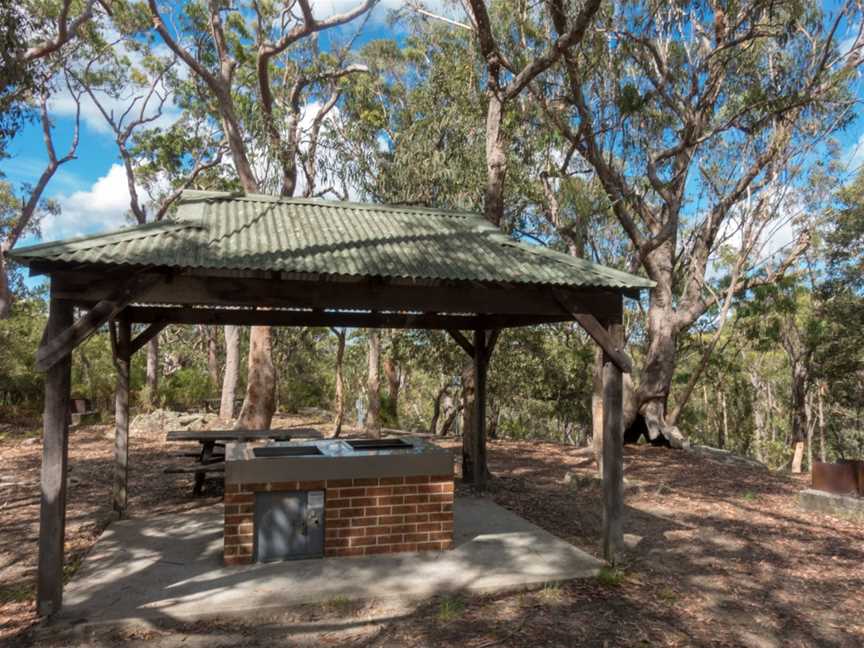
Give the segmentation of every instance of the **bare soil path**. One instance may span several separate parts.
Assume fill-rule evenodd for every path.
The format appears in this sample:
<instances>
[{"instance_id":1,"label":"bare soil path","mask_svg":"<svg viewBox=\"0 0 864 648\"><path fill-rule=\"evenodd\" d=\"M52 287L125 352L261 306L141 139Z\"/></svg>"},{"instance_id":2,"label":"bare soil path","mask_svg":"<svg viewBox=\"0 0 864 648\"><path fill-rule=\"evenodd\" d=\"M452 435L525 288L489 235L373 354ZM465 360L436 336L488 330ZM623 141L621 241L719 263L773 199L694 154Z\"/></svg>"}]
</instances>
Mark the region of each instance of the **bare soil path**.
<instances>
[{"instance_id":1,"label":"bare soil path","mask_svg":"<svg viewBox=\"0 0 864 648\"><path fill-rule=\"evenodd\" d=\"M805 482L743 466L729 466L694 454L639 446L625 449L628 551L621 565L598 579L578 581L530 592L440 597L418 604L383 601L357 602L339 600L255 619L255 623L240 622L176 624L147 628L106 629L77 635L72 643L89 646L261 646L286 645L429 646L457 645L473 648L500 646L863 646L864 642L864 531L860 523L802 512L795 497ZM490 464L495 477L488 493L500 504L579 547L597 555L601 510L593 460L585 451L557 444L501 441L490 443ZM54 637L36 625L32 600L37 537L40 442L11 435L0 444L0 645L70 645L70 637ZM68 569L70 574L110 519L112 428L92 425L71 433L67 534ZM133 428L130 464L130 512L137 517L210 506L222 498L218 482L211 482L204 498L191 498L191 479L163 474L167 456L184 448L166 444L162 430ZM280 425L310 424L308 419L282 418ZM458 454L457 441L443 441Z\"/></svg>"}]
</instances>

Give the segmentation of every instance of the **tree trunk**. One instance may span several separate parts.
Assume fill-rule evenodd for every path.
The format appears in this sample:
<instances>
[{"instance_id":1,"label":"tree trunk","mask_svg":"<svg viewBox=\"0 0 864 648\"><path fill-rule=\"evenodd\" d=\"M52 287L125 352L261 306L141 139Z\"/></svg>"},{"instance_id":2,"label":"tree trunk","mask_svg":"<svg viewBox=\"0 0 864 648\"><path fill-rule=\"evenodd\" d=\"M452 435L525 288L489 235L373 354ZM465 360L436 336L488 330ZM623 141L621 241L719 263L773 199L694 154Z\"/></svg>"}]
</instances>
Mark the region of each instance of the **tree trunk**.
<instances>
[{"instance_id":1,"label":"tree trunk","mask_svg":"<svg viewBox=\"0 0 864 648\"><path fill-rule=\"evenodd\" d=\"M451 383L448 380L439 390L433 402L433 413L430 421L429 430L429 434L433 436L437 435L437 426L441 411L441 403L444 396L447 392Z\"/></svg>"},{"instance_id":2,"label":"tree trunk","mask_svg":"<svg viewBox=\"0 0 864 648\"><path fill-rule=\"evenodd\" d=\"M234 418L234 406L239 375L240 363L240 327L228 325L224 327L226 355L225 362L225 368L223 377L220 410L220 419L229 420Z\"/></svg>"},{"instance_id":3,"label":"tree trunk","mask_svg":"<svg viewBox=\"0 0 864 648\"><path fill-rule=\"evenodd\" d=\"M365 423L365 432L381 436L380 405L380 381L379 376L380 354L380 333L374 329L369 332L368 347L368 360L367 391L368 411Z\"/></svg>"},{"instance_id":4,"label":"tree trunk","mask_svg":"<svg viewBox=\"0 0 864 648\"><path fill-rule=\"evenodd\" d=\"M718 448L725 449L726 445L726 440L728 437L728 428L727 405L725 391L721 391L719 396L722 414L722 427L718 425Z\"/></svg>"},{"instance_id":5,"label":"tree trunk","mask_svg":"<svg viewBox=\"0 0 864 648\"><path fill-rule=\"evenodd\" d=\"M151 406L157 402L157 397L159 378L159 344L158 335L150 340L147 345L146 382L147 391Z\"/></svg>"},{"instance_id":6,"label":"tree trunk","mask_svg":"<svg viewBox=\"0 0 864 648\"><path fill-rule=\"evenodd\" d=\"M453 409L449 413L445 419L440 432L441 436L447 436L459 414L461 409L461 405L453 405Z\"/></svg>"},{"instance_id":7,"label":"tree trunk","mask_svg":"<svg viewBox=\"0 0 864 648\"><path fill-rule=\"evenodd\" d=\"M791 469L793 473L798 474L802 472L802 466L804 455L807 425L806 406L806 390L807 374L803 363L798 360L793 360L792 371L792 434L793 456Z\"/></svg>"},{"instance_id":8,"label":"tree trunk","mask_svg":"<svg viewBox=\"0 0 864 648\"><path fill-rule=\"evenodd\" d=\"M487 92L488 101L486 121L486 156L487 178L484 200L484 215L487 220L497 226L501 225L504 209L504 185L507 167L505 135L502 128L503 112L503 101L500 95L500 90L491 90Z\"/></svg>"},{"instance_id":9,"label":"tree trunk","mask_svg":"<svg viewBox=\"0 0 864 648\"><path fill-rule=\"evenodd\" d=\"M473 481L473 467L471 457L475 428L474 424L475 402L475 392L473 362L469 359L463 368L462 375L462 391L461 395L462 421L462 473L463 481L468 482Z\"/></svg>"},{"instance_id":10,"label":"tree trunk","mask_svg":"<svg viewBox=\"0 0 864 648\"><path fill-rule=\"evenodd\" d=\"M218 349L218 344L216 330L214 327L205 326L203 327L206 338L207 350L207 355L208 373L214 388L220 384Z\"/></svg>"},{"instance_id":11,"label":"tree trunk","mask_svg":"<svg viewBox=\"0 0 864 648\"><path fill-rule=\"evenodd\" d=\"M5 252L0 249L0 320L8 318L11 312L12 296L9 282L8 269L6 263Z\"/></svg>"},{"instance_id":12,"label":"tree trunk","mask_svg":"<svg viewBox=\"0 0 864 648\"><path fill-rule=\"evenodd\" d=\"M665 417L668 400L676 364L677 348L676 313L674 309L671 278L660 277L656 287L652 289L648 315L647 335L649 342L644 365L637 391L638 414L642 417L650 441L655 444L669 445L677 448L684 447L686 440L676 426L667 423ZM674 244L667 242L652 253L655 257L654 263L666 265L673 256ZM635 426L639 425L637 412L625 412L625 438L632 438Z\"/></svg>"},{"instance_id":13,"label":"tree trunk","mask_svg":"<svg viewBox=\"0 0 864 648\"><path fill-rule=\"evenodd\" d=\"M266 429L270 427L275 409L275 368L272 361L272 329L268 326L252 326L250 333L250 342L248 362L248 375L246 393L242 408L237 423L237 428L248 429Z\"/></svg>"},{"instance_id":14,"label":"tree trunk","mask_svg":"<svg viewBox=\"0 0 864 648\"><path fill-rule=\"evenodd\" d=\"M388 403L393 416L396 427L399 427L398 402L400 386L400 377L398 367L396 361L393 357L387 356L383 362L383 367L388 386Z\"/></svg>"},{"instance_id":15,"label":"tree trunk","mask_svg":"<svg viewBox=\"0 0 864 648\"><path fill-rule=\"evenodd\" d=\"M343 362L346 339L346 331L333 329L337 339L337 347L335 373L335 416L332 435L333 439L339 437L344 418L344 389Z\"/></svg>"},{"instance_id":16,"label":"tree trunk","mask_svg":"<svg viewBox=\"0 0 864 648\"><path fill-rule=\"evenodd\" d=\"M820 455L821 462L826 462L825 431L825 423L823 405L823 398L826 387L825 383L821 383L818 388L817 395L818 423L819 431Z\"/></svg>"},{"instance_id":17,"label":"tree trunk","mask_svg":"<svg viewBox=\"0 0 864 648\"><path fill-rule=\"evenodd\" d=\"M603 380L602 376L603 366L603 350L596 345L594 357L592 403L592 443L595 459L598 471L598 475L602 478L603 472L603 466L602 462L603 452Z\"/></svg>"},{"instance_id":18,"label":"tree trunk","mask_svg":"<svg viewBox=\"0 0 864 648\"><path fill-rule=\"evenodd\" d=\"M500 416L500 411L498 401L496 400L491 402L489 408L491 414L489 418L487 433L487 437L490 439L497 439L498 437L497 429Z\"/></svg>"},{"instance_id":19,"label":"tree trunk","mask_svg":"<svg viewBox=\"0 0 864 648\"><path fill-rule=\"evenodd\" d=\"M762 446L766 437L765 430L765 423L766 419L763 402L761 395L762 390L758 378L755 374L751 374L751 383L754 389L754 393L755 397L752 402L752 410L754 422L754 456L759 461L763 461Z\"/></svg>"},{"instance_id":20,"label":"tree trunk","mask_svg":"<svg viewBox=\"0 0 864 648\"><path fill-rule=\"evenodd\" d=\"M805 400L805 415L807 422L807 427L806 442L807 446L806 450L807 458L807 468L808 472L812 472L813 456L813 435L814 421L812 415L812 402L813 396L812 394L808 394Z\"/></svg>"}]
</instances>

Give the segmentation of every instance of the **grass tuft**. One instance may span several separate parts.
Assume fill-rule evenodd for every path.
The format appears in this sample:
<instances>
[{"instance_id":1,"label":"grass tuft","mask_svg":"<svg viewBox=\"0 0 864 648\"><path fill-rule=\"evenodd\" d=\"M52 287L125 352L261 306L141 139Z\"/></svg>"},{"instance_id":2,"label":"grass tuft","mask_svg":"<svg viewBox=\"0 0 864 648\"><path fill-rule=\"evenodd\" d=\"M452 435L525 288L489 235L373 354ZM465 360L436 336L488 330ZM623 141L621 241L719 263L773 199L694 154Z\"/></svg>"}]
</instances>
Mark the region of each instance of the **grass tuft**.
<instances>
[{"instance_id":1,"label":"grass tuft","mask_svg":"<svg viewBox=\"0 0 864 648\"><path fill-rule=\"evenodd\" d=\"M563 597L563 593L561 583L557 582L551 582L543 585L543 586L538 593L540 599L547 603L558 603Z\"/></svg>"},{"instance_id":2,"label":"grass tuft","mask_svg":"<svg viewBox=\"0 0 864 648\"><path fill-rule=\"evenodd\" d=\"M20 603L35 599L35 586L31 584L17 583L0 586L0 605L11 603Z\"/></svg>"},{"instance_id":3,"label":"grass tuft","mask_svg":"<svg viewBox=\"0 0 864 648\"><path fill-rule=\"evenodd\" d=\"M439 603L438 615L438 619L443 622L449 622L461 616L465 609L465 603L459 596L443 596Z\"/></svg>"},{"instance_id":4,"label":"grass tuft","mask_svg":"<svg viewBox=\"0 0 864 648\"><path fill-rule=\"evenodd\" d=\"M606 587L617 587L621 585L625 579L625 573L621 570L617 568L608 566L603 566L599 571L596 578L600 584Z\"/></svg>"},{"instance_id":5,"label":"grass tuft","mask_svg":"<svg viewBox=\"0 0 864 648\"><path fill-rule=\"evenodd\" d=\"M352 602L347 596L337 595L325 603L324 606L327 610L335 613L342 614L348 613L353 606Z\"/></svg>"}]
</instances>

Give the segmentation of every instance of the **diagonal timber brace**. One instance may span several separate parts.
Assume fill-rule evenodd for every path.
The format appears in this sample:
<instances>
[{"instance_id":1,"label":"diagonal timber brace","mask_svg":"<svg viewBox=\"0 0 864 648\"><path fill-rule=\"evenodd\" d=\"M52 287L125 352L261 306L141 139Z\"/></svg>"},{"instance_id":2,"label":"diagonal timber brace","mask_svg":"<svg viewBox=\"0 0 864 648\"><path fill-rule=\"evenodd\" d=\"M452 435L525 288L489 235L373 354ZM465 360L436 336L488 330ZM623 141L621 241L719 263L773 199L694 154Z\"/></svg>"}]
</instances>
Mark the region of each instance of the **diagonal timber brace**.
<instances>
[{"instance_id":1,"label":"diagonal timber brace","mask_svg":"<svg viewBox=\"0 0 864 648\"><path fill-rule=\"evenodd\" d=\"M468 354L468 356L473 358L475 354L475 347L460 331L452 329L446 329L451 338Z\"/></svg>"},{"instance_id":2,"label":"diagonal timber brace","mask_svg":"<svg viewBox=\"0 0 864 648\"><path fill-rule=\"evenodd\" d=\"M161 276L136 274L130 278L108 297L100 301L84 315L67 328L51 339L44 339L37 352L36 359L36 370L45 372L68 355L107 322L115 317L131 302L151 287L162 280Z\"/></svg>"},{"instance_id":3,"label":"diagonal timber brace","mask_svg":"<svg viewBox=\"0 0 864 648\"><path fill-rule=\"evenodd\" d=\"M607 330L597 319L593 314L583 312L570 302L565 295L556 292L556 298L561 306L571 313L574 319L601 348L622 373L632 373L632 361L623 349L623 345L616 343Z\"/></svg>"},{"instance_id":4,"label":"diagonal timber brace","mask_svg":"<svg viewBox=\"0 0 864 648\"><path fill-rule=\"evenodd\" d=\"M130 344L130 355L133 355L147 344L151 340L157 336L167 325L167 321L158 321L149 326L132 340Z\"/></svg>"}]
</instances>

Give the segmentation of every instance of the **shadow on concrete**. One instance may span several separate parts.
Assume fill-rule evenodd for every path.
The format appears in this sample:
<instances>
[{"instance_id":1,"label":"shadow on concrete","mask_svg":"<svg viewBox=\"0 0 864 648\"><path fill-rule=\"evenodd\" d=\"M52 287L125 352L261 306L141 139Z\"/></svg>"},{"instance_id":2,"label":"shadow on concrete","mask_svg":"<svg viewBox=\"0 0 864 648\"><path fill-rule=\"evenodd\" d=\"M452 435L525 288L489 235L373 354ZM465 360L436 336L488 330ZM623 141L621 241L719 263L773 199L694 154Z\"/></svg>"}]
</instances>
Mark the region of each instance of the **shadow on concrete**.
<instances>
[{"instance_id":1,"label":"shadow on concrete","mask_svg":"<svg viewBox=\"0 0 864 648\"><path fill-rule=\"evenodd\" d=\"M222 513L220 509L117 522L108 528L87 557L78 573L66 588L64 608L54 621L74 624L124 621L136 619L191 620L213 615L224 617L337 599L382 599L419 600L445 592L511 590L595 575L603 563L488 500L470 497L458 498L454 508L455 547L452 551L295 561L235 567L222 566Z\"/></svg>"}]
</instances>

